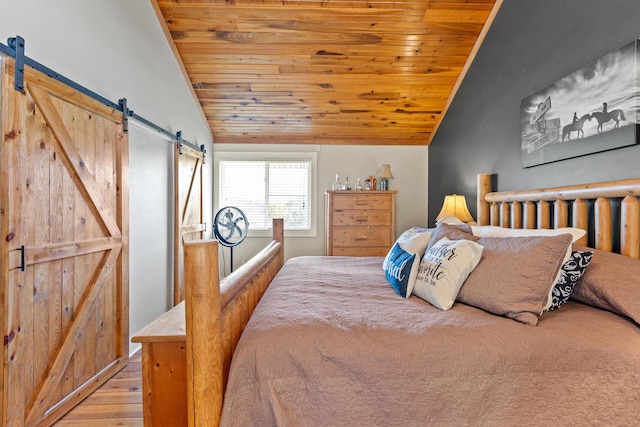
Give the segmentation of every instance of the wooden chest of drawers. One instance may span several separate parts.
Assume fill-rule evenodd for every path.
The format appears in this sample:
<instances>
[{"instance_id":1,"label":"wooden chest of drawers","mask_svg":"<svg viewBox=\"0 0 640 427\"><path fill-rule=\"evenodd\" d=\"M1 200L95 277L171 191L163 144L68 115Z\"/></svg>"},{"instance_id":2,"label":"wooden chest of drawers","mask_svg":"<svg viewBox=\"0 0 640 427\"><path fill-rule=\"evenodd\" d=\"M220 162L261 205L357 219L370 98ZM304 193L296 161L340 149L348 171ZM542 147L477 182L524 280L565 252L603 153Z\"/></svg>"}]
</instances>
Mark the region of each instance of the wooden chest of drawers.
<instances>
[{"instance_id":1,"label":"wooden chest of drawers","mask_svg":"<svg viewBox=\"0 0 640 427\"><path fill-rule=\"evenodd\" d=\"M395 199L397 191L329 191L325 192L326 202L326 255L355 256L385 256L395 240Z\"/></svg>"}]
</instances>

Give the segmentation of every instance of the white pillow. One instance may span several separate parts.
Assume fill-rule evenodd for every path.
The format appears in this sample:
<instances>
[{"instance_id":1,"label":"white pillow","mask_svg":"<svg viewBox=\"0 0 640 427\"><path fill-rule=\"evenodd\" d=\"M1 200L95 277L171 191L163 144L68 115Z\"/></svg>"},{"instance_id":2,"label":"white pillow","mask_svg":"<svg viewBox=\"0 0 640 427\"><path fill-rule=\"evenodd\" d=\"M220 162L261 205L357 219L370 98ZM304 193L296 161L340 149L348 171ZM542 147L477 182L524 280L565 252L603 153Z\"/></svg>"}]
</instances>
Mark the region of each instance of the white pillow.
<instances>
[{"instance_id":1,"label":"white pillow","mask_svg":"<svg viewBox=\"0 0 640 427\"><path fill-rule=\"evenodd\" d=\"M421 261L413 289L414 294L442 310L447 310L451 308L464 282L480 261L484 247L477 243L467 240L450 240L445 236L426 251Z\"/></svg>"},{"instance_id":2,"label":"white pillow","mask_svg":"<svg viewBox=\"0 0 640 427\"><path fill-rule=\"evenodd\" d=\"M441 223L454 224L463 224L465 223L458 218L458 217L450 215L443 217L437 221L436 220L436 225Z\"/></svg>"},{"instance_id":3,"label":"white pillow","mask_svg":"<svg viewBox=\"0 0 640 427\"><path fill-rule=\"evenodd\" d=\"M400 235L396 241L405 250L412 253L416 253L421 258L429 243L431 239L432 233L423 231L416 231L416 227L414 227L408 230L407 230Z\"/></svg>"},{"instance_id":4,"label":"white pillow","mask_svg":"<svg viewBox=\"0 0 640 427\"><path fill-rule=\"evenodd\" d=\"M562 234L571 234L573 238L572 242L574 243L586 235L586 231L578 228L568 227L553 229L515 229L489 225L485 226L471 226L473 235L480 237L518 237L541 236L554 236Z\"/></svg>"},{"instance_id":5,"label":"white pillow","mask_svg":"<svg viewBox=\"0 0 640 427\"><path fill-rule=\"evenodd\" d=\"M407 230L401 234L395 242L404 250L412 254L416 254L416 258L420 261L431 239L432 232L417 231L415 226L412 228ZM386 256L383 265L387 265L390 260L392 250L390 250Z\"/></svg>"}]
</instances>

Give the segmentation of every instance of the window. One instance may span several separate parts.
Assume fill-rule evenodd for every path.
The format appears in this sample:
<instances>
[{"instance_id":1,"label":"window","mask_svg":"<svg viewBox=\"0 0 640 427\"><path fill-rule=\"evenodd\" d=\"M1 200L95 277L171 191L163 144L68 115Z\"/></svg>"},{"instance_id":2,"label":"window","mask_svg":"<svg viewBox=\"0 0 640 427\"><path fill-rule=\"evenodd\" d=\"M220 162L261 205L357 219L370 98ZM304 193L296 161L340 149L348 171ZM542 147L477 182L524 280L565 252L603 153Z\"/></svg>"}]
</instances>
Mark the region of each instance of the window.
<instances>
[{"instance_id":1,"label":"window","mask_svg":"<svg viewBox=\"0 0 640 427\"><path fill-rule=\"evenodd\" d=\"M291 235L315 236L315 217L313 207L313 192L315 177L315 153L289 153L285 156L280 153L277 158L265 153L256 154L244 153L220 153L217 159L218 171L217 209L230 205L240 208L246 215L249 223L250 235L269 235L260 231L270 230L273 218L284 218L285 230Z\"/></svg>"}]
</instances>

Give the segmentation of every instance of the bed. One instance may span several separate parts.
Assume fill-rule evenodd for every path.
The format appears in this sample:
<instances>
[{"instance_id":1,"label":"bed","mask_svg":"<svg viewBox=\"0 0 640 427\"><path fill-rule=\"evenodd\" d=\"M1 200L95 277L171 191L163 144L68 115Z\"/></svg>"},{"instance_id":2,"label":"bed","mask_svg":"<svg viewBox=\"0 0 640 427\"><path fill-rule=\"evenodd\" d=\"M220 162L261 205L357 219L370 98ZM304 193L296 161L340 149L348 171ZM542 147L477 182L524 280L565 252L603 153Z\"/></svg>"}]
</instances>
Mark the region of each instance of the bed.
<instances>
[{"instance_id":1,"label":"bed","mask_svg":"<svg viewBox=\"0 0 640 427\"><path fill-rule=\"evenodd\" d=\"M186 332L187 366L192 365L187 376L187 415L190 425L256 426L277 425L593 425L634 425L640 417L640 179L520 192L491 192L491 175L478 175L478 223L482 226L502 226L522 230L571 228L588 230L585 236L483 237L451 224L430 231L433 248L456 243L456 249L483 246L482 258L470 271L451 308L444 310L414 295L404 298L391 286L382 265L388 261L378 257L303 257L290 259L275 276L261 298L243 305L254 306L235 329L225 325L225 299L206 286L191 291L197 298L187 298ZM541 307L548 309L548 290L522 298L521 292L481 284L499 282L520 268L513 252L530 253L526 274L533 282L558 278L572 256L581 256L589 260L573 290L555 310L539 314ZM214 302L203 311L215 314L202 323L188 321L208 297ZM507 262L508 268L501 272L496 260ZM225 338L226 330L233 330L237 340ZM487 288L498 294L486 296Z\"/></svg>"}]
</instances>

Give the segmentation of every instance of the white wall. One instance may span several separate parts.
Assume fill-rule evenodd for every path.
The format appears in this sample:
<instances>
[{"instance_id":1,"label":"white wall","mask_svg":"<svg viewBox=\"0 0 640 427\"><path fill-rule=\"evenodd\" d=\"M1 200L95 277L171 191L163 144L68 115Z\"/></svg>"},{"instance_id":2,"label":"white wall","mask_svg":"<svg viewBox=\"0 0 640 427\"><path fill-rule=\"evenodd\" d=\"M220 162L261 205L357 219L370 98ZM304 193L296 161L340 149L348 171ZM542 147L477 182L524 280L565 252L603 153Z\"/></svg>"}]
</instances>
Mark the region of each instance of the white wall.
<instances>
[{"instance_id":1,"label":"white wall","mask_svg":"<svg viewBox=\"0 0 640 427\"><path fill-rule=\"evenodd\" d=\"M211 133L196 103L191 97L188 85L184 79L149 1L145 0L110 0L106 1L88 0L0 0L0 39L5 45L7 38L19 35L25 39L26 55L72 80L113 101L126 97L130 108L143 117L172 132L182 130L184 139L199 145L211 142Z\"/></svg>"},{"instance_id":2,"label":"white wall","mask_svg":"<svg viewBox=\"0 0 640 427\"><path fill-rule=\"evenodd\" d=\"M396 236L413 225L427 226L428 174L428 146L407 146L313 145L248 145L214 144L214 159L217 153L228 151L247 151L251 152L268 151L317 151L317 177L316 212L317 220L317 237L287 237L285 241L285 258L303 255L325 255L324 191L330 189L336 174L340 174L342 181L348 175L353 186L359 176L364 183L365 177L376 174L383 163L389 164L394 178L390 182L390 189L398 190L396 212ZM234 248L234 266L236 267L254 254L271 239L266 238L248 237L240 245ZM225 249L226 272L228 272L229 249ZM214 206L215 211L220 206Z\"/></svg>"},{"instance_id":3,"label":"white wall","mask_svg":"<svg viewBox=\"0 0 640 427\"><path fill-rule=\"evenodd\" d=\"M61 74L114 102L124 97L135 113L174 133L181 129L185 139L197 145L205 144L207 152L204 170L205 221L210 224L213 219L213 174L211 157L214 152L210 131L177 64L148 0L0 0L0 41L6 44L7 38L19 35L25 39L26 55ZM171 301L173 220L172 215L173 188L170 182L173 176L172 152L169 143L133 125L130 136L130 212L131 216L130 255L130 333L134 333L169 307ZM291 238L286 241L285 256L324 255L324 190L329 189L336 173L349 177L355 184L355 178L375 174L383 163L390 163L395 179L390 182L390 188L398 190L396 235L413 225L427 225L428 147L372 146L285 146L269 145L268 150L318 150L318 185L316 212L318 216L318 232L316 238ZM235 249L234 260L240 262L256 253L268 239L248 239ZM230 149L216 144L216 150Z\"/></svg>"},{"instance_id":4,"label":"white wall","mask_svg":"<svg viewBox=\"0 0 640 427\"><path fill-rule=\"evenodd\" d=\"M159 316L173 305L173 230L174 226L173 193L174 166L173 161L173 145L157 133L133 122L130 127L129 158L131 166L129 175L130 209L130 318L130 330L132 334L144 327L150 320Z\"/></svg>"},{"instance_id":5,"label":"white wall","mask_svg":"<svg viewBox=\"0 0 640 427\"><path fill-rule=\"evenodd\" d=\"M5 44L8 38L19 35L25 39L25 52L27 56L114 102L127 97L129 109L172 133L182 130L184 138L198 146L204 143L209 154L213 152L211 133L196 102L193 98L148 0L54 0L0 0L0 41ZM173 211L173 155L170 144L158 136L132 125L130 133L130 285L130 331L132 335L170 306L172 281ZM210 161L205 166L205 217L211 217L212 167Z\"/></svg>"}]
</instances>

